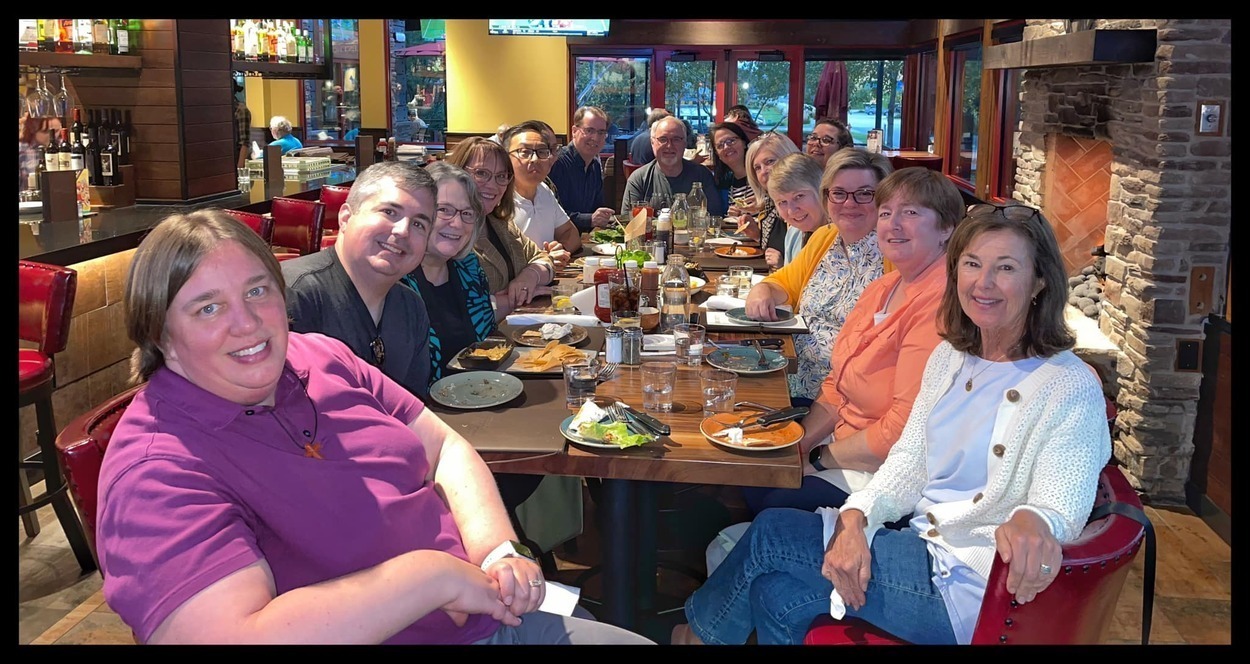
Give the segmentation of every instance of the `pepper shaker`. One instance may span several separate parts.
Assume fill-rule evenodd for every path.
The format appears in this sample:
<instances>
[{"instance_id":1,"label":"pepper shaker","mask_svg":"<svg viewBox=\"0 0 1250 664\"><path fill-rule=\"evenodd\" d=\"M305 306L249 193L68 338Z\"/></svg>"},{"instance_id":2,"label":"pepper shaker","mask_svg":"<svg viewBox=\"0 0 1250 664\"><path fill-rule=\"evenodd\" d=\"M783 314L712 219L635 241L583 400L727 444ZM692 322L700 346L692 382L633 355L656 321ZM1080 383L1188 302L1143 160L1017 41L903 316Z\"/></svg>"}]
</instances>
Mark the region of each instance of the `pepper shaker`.
<instances>
[{"instance_id":1,"label":"pepper shaker","mask_svg":"<svg viewBox=\"0 0 1250 664\"><path fill-rule=\"evenodd\" d=\"M629 366L637 366L641 364L641 354L643 346L643 330L639 327L633 327L624 329L624 335L620 363Z\"/></svg>"}]
</instances>

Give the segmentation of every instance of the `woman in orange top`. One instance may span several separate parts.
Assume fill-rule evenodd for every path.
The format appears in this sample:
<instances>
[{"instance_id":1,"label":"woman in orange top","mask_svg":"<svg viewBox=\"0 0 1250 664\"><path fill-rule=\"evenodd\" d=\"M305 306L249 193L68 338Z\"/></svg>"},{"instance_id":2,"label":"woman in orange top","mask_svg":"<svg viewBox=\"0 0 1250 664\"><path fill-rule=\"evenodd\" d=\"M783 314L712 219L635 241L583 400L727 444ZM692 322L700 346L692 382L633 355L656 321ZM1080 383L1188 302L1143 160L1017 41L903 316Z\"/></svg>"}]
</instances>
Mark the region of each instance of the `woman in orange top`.
<instances>
[{"instance_id":1,"label":"woman in orange top","mask_svg":"<svg viewBox=\"0 0 1250 664\"><path fill-rule=\"evenodd\" d=\"M833 347L831 370L803 423L806 433L799 445L808 460L802 486L797 489L744 489L745 500L754 512L770 507L791 507L809 510L822 506L840 506L848 494L867 483L900 435L910 413L928 357L940 341L936 328L936 313L946 285L945 252L947 241L965 212L960 192L944 175L920 166L894 172L877 185L877 239L884 257L897 268L868 284L846 319Z\"/></svg>"}]
</instances>

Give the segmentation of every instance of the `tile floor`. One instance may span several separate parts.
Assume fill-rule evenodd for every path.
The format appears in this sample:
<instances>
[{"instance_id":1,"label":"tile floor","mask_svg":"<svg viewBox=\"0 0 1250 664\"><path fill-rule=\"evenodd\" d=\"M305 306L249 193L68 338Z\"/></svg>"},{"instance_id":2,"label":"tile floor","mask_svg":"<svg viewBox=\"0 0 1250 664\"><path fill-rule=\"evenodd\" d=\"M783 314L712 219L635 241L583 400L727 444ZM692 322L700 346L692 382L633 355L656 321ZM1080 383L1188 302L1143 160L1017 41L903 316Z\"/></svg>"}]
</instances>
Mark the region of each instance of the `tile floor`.
<instances>
[{"instance_id":1,"label":"tile floor","mask_svg":"<svg viewBox=\"0 0 1250 664\"><path fill-rule=\"evenodd\" d=\"M1151 644L1231 644L1231 548L1197 516L1185 508L1147 507L1146 511L1155 526L1158 542L1156 587ZM81 574L50 506L38 511L43 530L35 539L27 538L19 522L19 583L18 644L101 645L134 644L130 630L103 601L99 573ZM1109 644L1139 644L1143 555L1139 555L1131 571L1105 642ZM598 561L597 533L593 523L593 504L587 496L586 527L572 552L565 547L557 549L558 580L569 584ZM658 600L660 608L680 606L678 601L697 585L687 577L662 569L659 576L661 589L675 596ZM653 638L664 639L670 624L684 620L679 610L663 614L661 623L644 630ZM593 597L598 591L595 576L584 583L584 597ZM710 488L711 496L732 504L732 498ZM701 567L701 551L696 551L697 564ZM596 607L591 603L586 607L594 613Z\"/></svg>"}]
</instances>

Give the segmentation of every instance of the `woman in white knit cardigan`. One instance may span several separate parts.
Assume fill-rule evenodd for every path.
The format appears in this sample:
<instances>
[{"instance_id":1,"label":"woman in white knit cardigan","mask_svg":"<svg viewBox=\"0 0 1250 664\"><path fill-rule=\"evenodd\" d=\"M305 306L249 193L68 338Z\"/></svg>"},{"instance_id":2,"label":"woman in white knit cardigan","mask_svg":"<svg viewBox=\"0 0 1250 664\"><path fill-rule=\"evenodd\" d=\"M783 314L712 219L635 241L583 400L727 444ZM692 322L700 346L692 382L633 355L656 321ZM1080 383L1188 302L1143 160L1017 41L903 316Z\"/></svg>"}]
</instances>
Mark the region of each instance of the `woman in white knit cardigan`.
<instances>
[{"instance_id":1,"label":"woman in white knit cardigan","mask_svg":"<svg viewBox=\"0 0 1250 664\"><path fill-rule=\"evenodd\" d=\"M920 390L903 433L870 483L847 498L838 517L829 519L832 539L819 514L788 509L762 511L711 578L685 602L689 624L674 628L673 643L744 643L754 630L759 643L800 643L812 619L836 607L912 643L969 643L995 552L1010 566L1006 588L1023 604L1050 586L1062 562L1060 544L1078 537L1093 505L1097 476L1109 458L1110 446L1101 387L1091 370L1071 352L1074 340L1063 320L1067 281L1056 240L1048 222L1034 209L1023 206L974 205L952 236L947 253L948 283L938 320L943 339L928 361ZM893 531L880 526L911 514L908 528Z\"/></svg>"}]
</instances>

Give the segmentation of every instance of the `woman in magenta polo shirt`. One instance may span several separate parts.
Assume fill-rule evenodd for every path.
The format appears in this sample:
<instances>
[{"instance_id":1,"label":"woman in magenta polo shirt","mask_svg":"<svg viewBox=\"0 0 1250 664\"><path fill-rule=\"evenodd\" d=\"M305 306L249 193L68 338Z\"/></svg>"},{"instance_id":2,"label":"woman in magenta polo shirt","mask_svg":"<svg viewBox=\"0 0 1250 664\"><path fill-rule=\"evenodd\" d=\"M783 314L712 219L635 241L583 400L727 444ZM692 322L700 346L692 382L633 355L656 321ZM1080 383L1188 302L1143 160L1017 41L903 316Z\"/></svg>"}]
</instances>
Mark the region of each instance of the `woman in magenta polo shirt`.
<instances>
[{"instance_id":1,"label":"woman in magenta polo shirt","mask_svg":"<svg viewBox=\"0 0 1250 664\"><path fill-rule=\"evenodd\" d=\"M247 227L215 209L170 217L150 233L135 254L126 283L127 329L136 346L135 377L148 380L116 428L101 473L97 544L106 600L144 643L646 643L645 639L611 626L536 611L546 595L540 567L510 542L515 538L489 470L470 445L403 388L329 336L288 333L282 273L265 243Z\"/></svg>"}]
</instances>

